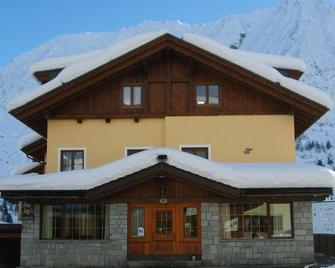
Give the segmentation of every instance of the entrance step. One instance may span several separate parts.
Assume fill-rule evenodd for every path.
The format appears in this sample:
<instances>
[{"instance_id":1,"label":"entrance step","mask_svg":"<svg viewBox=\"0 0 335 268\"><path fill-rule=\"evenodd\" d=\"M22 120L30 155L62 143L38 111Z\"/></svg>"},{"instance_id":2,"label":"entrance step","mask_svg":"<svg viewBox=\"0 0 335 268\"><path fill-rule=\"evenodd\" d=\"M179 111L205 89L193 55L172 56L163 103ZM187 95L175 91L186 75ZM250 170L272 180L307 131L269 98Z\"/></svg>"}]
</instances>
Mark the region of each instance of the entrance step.
<instances>
[{"instance_id":1,"label":"entrance step","mask_svg":"<svg viewBox=\"0 0 335 268\"><path fill-rule=\"evenodd\" d=\"M129 268L173 268L192 267L201 267L203 262L199 261L192 261L180 260L178 261L128 261L127 266Z\"/></svg>"}]
</instances>

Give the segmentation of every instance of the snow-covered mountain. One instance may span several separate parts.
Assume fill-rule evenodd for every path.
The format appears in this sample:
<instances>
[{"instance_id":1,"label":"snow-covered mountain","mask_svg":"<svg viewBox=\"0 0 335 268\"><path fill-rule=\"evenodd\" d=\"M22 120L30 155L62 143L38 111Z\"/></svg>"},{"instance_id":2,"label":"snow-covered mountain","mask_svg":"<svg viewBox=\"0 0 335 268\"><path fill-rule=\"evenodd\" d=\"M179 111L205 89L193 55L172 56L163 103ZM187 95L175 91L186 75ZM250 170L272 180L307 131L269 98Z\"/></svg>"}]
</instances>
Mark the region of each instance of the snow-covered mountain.
<instances>
[{"instance_id":1,"label":"snow-covered mountain","mask_svg":"<svg viewBox=\"0 0 335 268\"><path fill-rule=\"evenodd\" d=\"M28 72L29 68L33 63L47 58L72 55L110 46L128 37L141 33L165 29L176 35L191 32L203 35L237 49L267 53L294 56L304 59L308 66L308 70L303 77L304 81L329 93L335 97L335 7L324 0L282 0L278 4L266 9L255 11L247 15L235 16L228 16L218 21L209 23L192 25L176 21L147 21L135 26L122 29L116 32L96 33L84 33L59 36L30 51L23 54L14 59L6 66L0 69L0 177L8 175L13 168L27 161L22 153L19 153L17 143L19 138L30 130L6 113L6 106L9 100L20 94L39 85ZM325 165L334 169L335 165L332 160L335 153L335 111L331 111L303 135L297 143L298 156L301 161Z\"/></svg>"}]
</instances>

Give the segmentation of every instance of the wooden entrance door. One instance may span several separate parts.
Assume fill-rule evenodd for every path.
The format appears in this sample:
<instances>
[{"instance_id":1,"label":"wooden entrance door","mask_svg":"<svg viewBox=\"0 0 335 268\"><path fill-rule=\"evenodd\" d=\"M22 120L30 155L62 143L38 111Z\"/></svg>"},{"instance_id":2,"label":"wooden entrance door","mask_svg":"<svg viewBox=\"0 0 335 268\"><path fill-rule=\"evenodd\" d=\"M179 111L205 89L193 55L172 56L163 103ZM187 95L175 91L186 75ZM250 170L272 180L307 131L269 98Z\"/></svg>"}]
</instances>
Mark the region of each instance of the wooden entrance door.
<instances>
[{"instance_id":1,"label":"wooden entrance door","mask_svg":"<svg viewBox=\"0 0 335 268\"><path fill-rule=\"evenodd\" d=\"M153 228L152 229L152 253L155 255L169 255L175 253L176 233L176 228L175 207L154 207L152 211Z\"/></svg>"},{"instance_id":2,"label":"wooden entrance door","mask_svg":"<svg viewBox=\"0 0 335 268\"><path fill-rule=\"evenodd\" d=\"M128 205L128 258L143 256L178 256L187 256L189 257L194 255L201 256L201 246L200 207L200 203L182 203L166 204L162 205L158 204L149 204L137 203Z\"/></svg>"}]
</instances>

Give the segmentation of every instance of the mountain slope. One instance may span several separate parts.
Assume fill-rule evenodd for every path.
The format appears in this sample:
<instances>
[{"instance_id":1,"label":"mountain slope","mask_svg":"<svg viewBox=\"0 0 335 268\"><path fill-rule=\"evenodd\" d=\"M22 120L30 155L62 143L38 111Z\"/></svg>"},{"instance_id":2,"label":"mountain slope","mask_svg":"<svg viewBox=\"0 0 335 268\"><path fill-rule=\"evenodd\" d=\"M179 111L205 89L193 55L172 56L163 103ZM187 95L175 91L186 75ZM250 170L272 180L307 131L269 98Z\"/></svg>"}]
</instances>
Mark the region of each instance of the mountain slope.
<instances>
[{"instance_id":1,"label":"mountain slope","mask_svg":"<svg viewBox=\"0 0 335 268\"><path fill-rule=\"evenodd\" d=\"M300 57L305 60L308 66L308 70L302 79L312 85L322 89L334 96L335 88L331 88L335 83L335 37L333 30L335 23L335 7L322 0L284 0L270 8L253 12L247 15L239 16L229 16L213 23L192 25L186 24L179 21L146 21L136 26L122 29L116 32L104 33L86 33L60 36L16 58L0 71L0 177L8 175L13 167L27 161L23 155L18 152L17 144L18 138L28 131L23 125L7 114L6 107L8 101L20 94L39 85L31 76L28 71L30 66L35 62L52 57L72 55L110 46L126 38L140 33L165 29L177 35L189 32L201 34L238 49ZM298 143L298 155L301 160L306 162L323 164L333 168L332 158L335 153L335 112L331 111L302 136Z\"/></svg>"}]
</instances>

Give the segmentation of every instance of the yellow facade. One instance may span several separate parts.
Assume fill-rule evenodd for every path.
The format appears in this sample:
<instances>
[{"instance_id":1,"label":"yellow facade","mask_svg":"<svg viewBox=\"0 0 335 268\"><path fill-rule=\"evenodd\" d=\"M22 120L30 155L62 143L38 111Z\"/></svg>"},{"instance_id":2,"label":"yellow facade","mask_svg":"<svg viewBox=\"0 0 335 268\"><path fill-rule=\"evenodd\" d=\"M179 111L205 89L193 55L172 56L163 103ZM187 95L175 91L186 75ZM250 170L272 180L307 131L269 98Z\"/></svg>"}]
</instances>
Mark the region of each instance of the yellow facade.
<instances>
[{"instance_id":1,"label":"yellow facade","mask_svg":"<svg viewBox=\"0 0 335 268\"><path fill-rule=\"evenodd\" d=\"M84 148L86 152L86 167L90 168L99 166L124 157L126 147L170 147L179 149L181 145L209 145L211 160L226 162L295 162L294 117L289 115L256 115L254 116L199 116L171 117L151 119L142 119L137 123L130 119L116 119L107 124L104 120L95 119L85 120L79 125L76 120L48 120L48 136L46 173L55 172L59 170L59 150L63 148ZM249 154L244 153L248 147L252 149Z\"/></svg>"}]
</instances>

